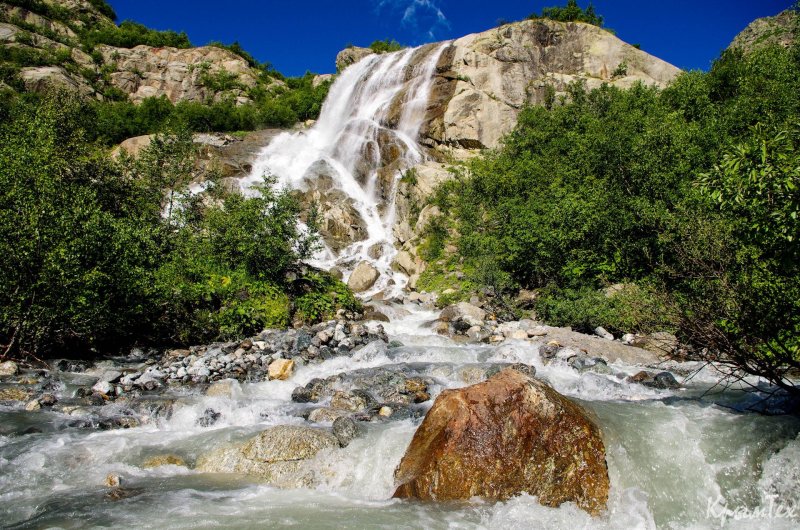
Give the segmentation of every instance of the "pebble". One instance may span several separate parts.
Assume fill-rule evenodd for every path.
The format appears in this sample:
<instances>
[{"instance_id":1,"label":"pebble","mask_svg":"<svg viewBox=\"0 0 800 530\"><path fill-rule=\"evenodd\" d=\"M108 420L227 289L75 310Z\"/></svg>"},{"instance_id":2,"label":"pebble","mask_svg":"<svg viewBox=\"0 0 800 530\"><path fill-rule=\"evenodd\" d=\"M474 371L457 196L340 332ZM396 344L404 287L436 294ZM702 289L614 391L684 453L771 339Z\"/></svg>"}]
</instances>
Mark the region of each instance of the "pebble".
<instances>
[{"instance_id":1,"label":"pebble","mask_svg":"<svg viewBox=\"0 0 800 530\"><path fill-rule=\"evenodd\" d=\"M13 361L6 361L1 363L0 364L0 376L15 376L18 372L18 365Z\"/></svg>"},{"instance_id":2,"label":"pebble","mask_svg":"<svg viewBox=\"0 0 800 530\"><path fill-rule=\"evenodd\" d=\"M111 394L114 388L110 382L106 381L99 381L94 385L92 387L92 391L97 394L106 395Z\"/></svg>"}]
</instances>

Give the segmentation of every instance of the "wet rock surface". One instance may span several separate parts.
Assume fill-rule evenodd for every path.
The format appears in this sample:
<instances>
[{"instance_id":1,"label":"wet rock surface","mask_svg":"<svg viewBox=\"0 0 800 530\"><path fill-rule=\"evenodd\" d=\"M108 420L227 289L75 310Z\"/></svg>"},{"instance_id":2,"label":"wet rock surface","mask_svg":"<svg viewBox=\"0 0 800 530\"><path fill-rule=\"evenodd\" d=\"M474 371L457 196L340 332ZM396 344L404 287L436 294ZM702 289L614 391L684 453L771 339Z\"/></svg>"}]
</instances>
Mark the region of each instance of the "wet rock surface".
<instances>
[{"instance_id":1,"label":"wet rock surface","mask_svg":"<svg viewBox=\"0 0 800 530\"><path fill-rule=\"evenodd\" d=\"M423 412L417 405L427 402L431 397L430 392L435 383L430 377L417 376L415 366L396 364L389 367L358 369L342 373L323 379L313 379L303 387L296 388L291 395L294 402L301 403L314 403L327 404L329 409L342 412L363 420L373 419L384 406L388 406L398 414L394 417L420 417ZM423 371L423 367L416 367L419 371Z\"/></svg>"},{"instance_id":2,"label":"wet rock surface","mask_svg":"<svg viewBox=\"0 0 800 530\"><path fill-rule=\"evenodd\" d=\"M593 336L577 332L567 328L552 327L529 319L501 322L485 310L473 304L463 302L444 308L433 327L438 333L458 339L462 337L471 342L498 344L508 341L524 341L539 344L539 353L546 363L560 355L567 361L575 357L587 357L591 359L598 359L606 364L618 361L645 366L656 365L680 348L674 335L667 333L657 333L646 336L624 336L619 340L600 327ZM597 362L581 362L575 367L582 371L589 366L595 366Z\"/></svg>"},{"instance_id":3,"label":"wet rock surface","mask_svg":"<svg viewBox=\"0 0 800 530\"><path fill-rule=\"evenodd\" d=\"M219 448L200 456L196 465L196 470L208 473L237 473L256 477L274 486L286 488L310 487L315 483L314 473L304 467L304 463L315 456L320 450L339 448L340 442L338 438L329 432L305 427L283 425L267 429L243 444Z\"/></svg>"},{"instance_id":4,"label":"wet rock surface","mask_svg":"<svg viewBox=\"0 0 800 530\"><path fill-rule=\"evenodd\" d=\"M571 501L595 516L605 510L610 486L603 442L599 428L583 409L542 382L513 369L506 369L485 382L458 390L442 392L418 429L395 474L398 486L394 497L430 500L466 500L476 496L502 500L524 492L537 496L540 503L551 507Z\"/></svg>"}]
</instances>

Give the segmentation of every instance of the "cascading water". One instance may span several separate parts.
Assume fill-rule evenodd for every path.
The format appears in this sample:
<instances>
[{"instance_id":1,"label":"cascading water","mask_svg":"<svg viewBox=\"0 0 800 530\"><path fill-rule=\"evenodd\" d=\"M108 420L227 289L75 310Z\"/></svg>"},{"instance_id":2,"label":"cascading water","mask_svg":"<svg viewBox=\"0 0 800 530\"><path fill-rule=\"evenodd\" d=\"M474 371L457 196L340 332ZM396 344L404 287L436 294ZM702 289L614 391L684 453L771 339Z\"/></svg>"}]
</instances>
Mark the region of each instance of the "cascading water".
<instances>
[{"instance_id":1,"label":"cascading water","mask_svg":"<svg viewBox=\"0 0 800 530\"><path fill-rule=\"evenodd\" d=\"M63 403L78 403L47 412L28 412L21 406L0 403L0 526L11 528L85 528L89 527L190 528L205 527L256 528L289 526L303 528L689 528L798 528L800 514L779 517L768 511L773 502L800 507L800 477L798 473L800 419L789 416L770 417L740 412L752 398L736 389L705 395L720 379L711 367L701 370L679 390L648 388L627 379L642 368L615 361L607 372L581 371L558 359L545 365L538 348L547 341L509 341L503 345L461 344L433 333L427 325L437 314L406 303L407 315L385 325L390 339L401 342L299 365L291 379L233 384L229 395L206 395L200 388L179 386L160 396L142 396L139 406L169 401L172 412L135 428L101 431L84 427L92 417L127 413L134 397L91 408L75 398L77 388L97 380L82 374L61 373L59 387L50 389ZM245 439L269 427L288 424L330 429L331 423L307 421L310 409L329 403L293 403L293 390L315 379L367 370L399 371L431 379L430 396L474 382L474 373L501 364L522 362L536 367L537 374L561 393L580 402L596 416L606 443L611 489L607 513L594 519L569 502L556 509L544 507L525 494L505 502L420 503L392 500L394 472L420 420L382 418L362 424L366 432L343 449L325 449L307 464L317 483L306 489L280 490L247 477L198 473L191 465L209 449ZM390 257L370 258L368 249L376 243L390 247L394 185L399 172L424 159L415 137L423 120L431 79L442 46L429 47L369 58L347 69L335 84L318 123L310 131L280 136L264 151L247 186L268 172L278 176L282 185L301 190L317 187L323 179L349 202L367 227L363 238L329 251L328 264L371 259L386 272ZM146 467L147 458L167 454L179 455L189 466ZM103 484L110 471L123 476L126 497L114 498ZM698 366L673 362L668 368L679 376L692 373ZM211 408L218 416L213 424L201 422ZM373 163L362 164L365 153Z\"/></svg>"},{"instance_id":2,"label":"cascading water","mask_svg":"<svg viewBox=\"0 0 800 530\"><path fill-rule=\"evenodd\" d=\"M333 85L317 122L310 130L276 137L261 153L249 178L242 181L243 189L249 189L266 175L276 176L278 185L297 190L337 191L333 201L337 210L350 209L355 222L363 225L364 231L337 249L328 244L317 260L320 265L330 267L336 264L346 272L360 261L369 261L383 274L374 290L384 289L393 277L396 288L403 287L406 278L392 273L390 263L395 253L392 230L395 220L394 200L398 181L404 171L424 161L425 155L417 140L425 116L436 64L447 44L439 44L382 55L372 55L346 69ZM326 223L336 223L323 211L323 234L330 236L336 227L326 230Z\"/></svg>"}]
</instances>

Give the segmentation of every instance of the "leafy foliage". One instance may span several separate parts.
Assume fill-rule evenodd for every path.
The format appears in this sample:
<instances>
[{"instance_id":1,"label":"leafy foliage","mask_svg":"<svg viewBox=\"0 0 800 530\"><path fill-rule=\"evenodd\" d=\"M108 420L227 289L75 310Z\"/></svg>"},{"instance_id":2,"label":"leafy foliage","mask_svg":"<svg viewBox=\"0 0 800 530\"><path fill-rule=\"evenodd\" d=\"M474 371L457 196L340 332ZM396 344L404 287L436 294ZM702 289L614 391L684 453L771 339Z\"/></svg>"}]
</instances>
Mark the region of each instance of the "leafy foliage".
<instances>
[{"instance_id":1,"label":"leafy foliage","mask_svg":"<svg viewBox=\"0 0 800 530\"><path fill-rule=\"evenodd\" d=\"M274 189L274 181L267 180L257 196L246 198L208 182L206 195L193 195L187 189L195 177L195 148L187 129L156 137L136 160L123 156L117 163L108 158L107 150L88 139L97 137L97 107L64 93L43 98L2 99L0 136L0 249L6 257L0 265L0 279L5 287L0 295L0 339L6 355L70 350L75 353L136 343L184 343L227 339L254 333L268 326L284 326L295 318L327 318L341 308L358 306L345 285L324 274L309 271L300 264L317 246L313 211L307 218L308 229L299 228L300 205L285 191Z\"/></svg>"},{"instance_id":2,"label":"leafy foliage","mask_svg":"<svg viewBox=\"0 0 800 530\"><path fill-rule=\"evenodd\" d=\"M13 109L11 119L0 129L0 184L2 250L6 257L0 267L0 275L5 286L0 297L0 333L8 350L36 351L79 344L94 347L113 339L137 334L140 312L146 307L151 290L147 270L154 268L157 251L153 217L158 218L158 210L143 208L138 183L119 181L112 166L99 150L84 141L85 109L77 102L62 104L51 103L40 107L21 105Z\"/></svg>"},{"instance_id":3,"label":"leafy foliage","mask_svg":"<svg viewBox=\"0 0 800 530\"><path fill-rule=\"evenodd\" d=\"M603 27L603 17L596 13L591 1L585 10L578 5L577 0L568 0L566 6L560 7L550 7L544 8L540 14L535 13L529 16L530 19L544 18L561 22L582 22L594 25L599 27Z\"/></svg>"},{"instance_id":4,"label":"leafy foliage","mask_svg":"<svg viewBox=\"0 0 800 530\"><path fill-rule=\"evenodd\" d=\"M169 126L178 125L197 132L216 132L247 131L267 127L290 127L299 121L317 118L330 86L330 81L314 87L312 74L298 78L287 79L287 87L269 91L256 89L251 92L255 102L238 106L230 99L210 103L190 102L171 103L166 97L147 98L137 105L127 100L95 104L98 122L93 131L104 143L115 144L131 137L158 132Z\"/></svg>"},{"instance_id":5,"label":"leafy foliage","mask_svg":"<svg viewBox=\"0 0 800 530\"><path fill-rule=\"evenodd\" d=\"M117 20L117 15L111 5L104 0L88 0L89 3L103 15L107 17L112 20Z\"/></svg>"},{"instance_id":6,"label":"leafy foliage","mask_svg":"<svg viewBox=\"0 0 800 530\"><path fill-rule=\"evenodd\" d=\"M377 40L370 44L369 48L376 53L380 54L393 52L401 50L407 47L402 45L393 39L386 39L384 40Z\"/></svg>"},{"instance_id":7,"label":"leafy foliage","mask_svg":"<svg viewBox=\"0 0 800 530\"><path fill-rule=\"evenodd\" d=\"M90 49L101 44L125 48L132 48L138 45L144 45L156 47L163 47L188 48L193 46L185 32L165 31L154 30L133 21L127 20L116 26L108 25L94 28L84 33L81 39L83 44Z\"/></svg>"},{"instance_id":8,"label":"leafy foliage","mask_svg":"<svg viewBox=\"0 0 800 530\"><path fill-rule=\"evenodd\" d=\"M798 124L800 120L800 55L797 50L770 46L745 55L737 51L724 52L709 73L685 72L664 91L637 85L626 91L607 86L588 92L580 85L571 85L565 98L544 108L526 108L520 115L518 125L499 150L472 161L455 180L444 184L432 200L449 216L442 229L430 234L420 250L443 248L445 240L456 244L465 269L489 266L506 274L505 289L525 288L539 291L535 311L552 322L588 330L600 325L619 332L676 329L685 340L717 357L732 360L733 367L762 375L786 387L786 370L800 365L800 253ZM600 289L616 283L632 286L625 296L606 297Z\"/></svg>"}]
</instances>

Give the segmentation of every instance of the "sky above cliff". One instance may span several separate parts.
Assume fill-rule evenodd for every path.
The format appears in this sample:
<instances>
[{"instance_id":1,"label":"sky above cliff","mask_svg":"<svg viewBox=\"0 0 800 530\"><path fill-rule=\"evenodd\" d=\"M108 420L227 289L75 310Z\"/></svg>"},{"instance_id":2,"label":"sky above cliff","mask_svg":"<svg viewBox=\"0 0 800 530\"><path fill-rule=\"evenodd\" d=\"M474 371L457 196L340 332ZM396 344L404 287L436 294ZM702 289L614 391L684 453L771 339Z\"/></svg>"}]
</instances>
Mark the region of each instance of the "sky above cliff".
<instances>
[{"instance_id":1,"label":"sky above cliff","mask_svg":"<svg viewBox=\"0 0 800 530\"><path fill-rule=\"evenodd\" d=\"M259 60L269 62L285 75L301 75L308 70L319 73L333 72L335 55L348 44L366 46L378 39L393 38L408 46L450 39L492 28L501 20L520 20L545 6L565 4L566 1L472 0L269 0L260 2L251 0L110 0L120 19L131 19L153 28L185 31L195 45L201 45L213 40L230 43L236 40ZM596 11L605 17L606 25L616 31L616 35L627 42L640 44L643 50L684 69L707 69L718 55L747 24L756 18L774 15L790 6L793 0L673 0L669 2L655 2L636 0L594 0ZM579 4L586 7L587 1L579 0Z\"/></svg>"}]
</instances>

